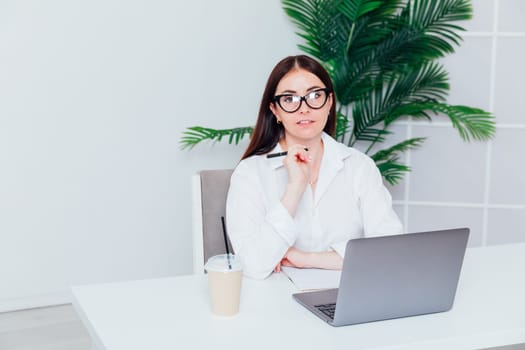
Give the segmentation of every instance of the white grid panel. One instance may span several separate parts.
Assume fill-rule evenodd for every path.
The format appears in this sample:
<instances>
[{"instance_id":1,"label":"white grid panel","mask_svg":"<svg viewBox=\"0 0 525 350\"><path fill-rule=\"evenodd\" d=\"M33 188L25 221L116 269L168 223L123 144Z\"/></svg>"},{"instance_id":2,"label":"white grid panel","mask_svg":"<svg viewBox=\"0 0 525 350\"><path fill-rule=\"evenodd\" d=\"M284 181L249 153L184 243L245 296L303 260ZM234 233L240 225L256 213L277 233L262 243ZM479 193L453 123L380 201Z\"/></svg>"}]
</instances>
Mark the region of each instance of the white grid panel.
<instances>
[{"instance_id":1,"label":"white grid panel","mask_svg":"<svg viewBox=\"0 0 525 350\"><path fill-rule=\"evenodd\" d=\"M525 241L525 181L513 174L523 168L512 169L514 164L508 164L508 179L505 171L499 170L496 175L494 166L502 166L500 154L494 155L495 141L502 143L497 152L503 152L517 164L521 163L524 141L520 144L520 139L525 139L525 117L509 123L508 118L500 118L496 107L499 89L514 89L508 84L498 86L503 70L498 64L498 58L502 58L505 62L512 59L500 46L500 41L510 38L525 45L525 25L519 25L525 7L520 0L494 0L490 2L486 0L473 0L475 21L471 26L476 29L462 34L465 40L477 40L486 41L490 50L490 71L486 78L488 87L488 102L481 98L473 103L463 102L465 104L487 109L496 115L496 137L482 146L471 146L473 158L480 158L480 151L484 164L480 162L474 163L481 169L482 185L478 188L481 200L461 200L457 198L467 198L473 194L468 190L470 183L463 178L463 183L456 184L450 183L454 194L449 201L443 191L438 194L436 189L432 195L432 187L440 188L449 184L425 183L425 174L414 170L405 176L403 192L394 192L394 204L401 214L407 231L429 230L455 226L471 226L470 246L521 242ZM428 142L435 138L439 141L448 141L441 136L445 129L452 129L452 124L441 117L430 123L408 119L397 124L406 128L406 138L418 136L416 130L427 130ZM438 153L426 150L429 146L425 143L420 150L406 152L405 161L410 167L418 165L413 152L420 152L416 158L424 160L426 156L442 159L447 156ZM510 67L504 67L505 71L510 71L517 76L517 83L525 73L525 66L516 64ZM461 72L460 60L445 62L445 66L453 72ZM494 195L494 190L512 194L509 200L497 201L506 196ZM461 181L461 172L454 161L450 171L457 172ZM480 76L472 77L474 81L485 83L480 77L483 72L479 63ZM510 135L518 141L500 140ZM451 73L451 88L454 89L454 77ZM519 29L519 31L508 31L509 26ZM500 31L501 23L505 23L504 31ZM442 142L445 153L447 142ZM453 89L450 100L455 99ZM454 55L460 55L463 53L459 50ZM459 104L463 95L460 91ZM466 56L463 62L471 60ZM449 175L448 180L456 175ZM448 170L436 169L443 172ZM476 62L472 62L477 69ZM480 87L475 85L474 90ZM449 148L449 153L454 154ZM457 142L451 139L451 143Z\"/></svg>"}]
</instances>

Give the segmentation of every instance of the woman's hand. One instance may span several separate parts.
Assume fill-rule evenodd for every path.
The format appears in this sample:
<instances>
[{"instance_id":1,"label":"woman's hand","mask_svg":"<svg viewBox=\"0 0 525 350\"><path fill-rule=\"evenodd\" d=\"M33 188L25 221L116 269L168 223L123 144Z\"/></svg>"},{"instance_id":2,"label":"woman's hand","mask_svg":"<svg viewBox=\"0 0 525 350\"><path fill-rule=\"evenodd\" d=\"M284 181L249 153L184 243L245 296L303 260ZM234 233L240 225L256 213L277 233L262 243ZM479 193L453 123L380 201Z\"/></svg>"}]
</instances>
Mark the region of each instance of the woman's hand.
<instances>
[{"instance_id":1,"label":"woman's hand","mask_svg":"<svg viewBox=\"0 0 525 350\"><path fill-rule=\"evenodd\" d=\"M288 183L291 185L299 185L302 187L306 187L310 180L311 172L311 159L308 154L304 145L294 145L288 148L288 154L284 160L284 165L287 170L288 174Z\"/></svg>"},{"instance_id":2,"label":"woman's hand","mask_svg":"<svg viewBox=\"0 0 525 350\"><path fill-rule=\"evenodd\" d=\"M281 266L287 266L299 268L315 268L326 269L341 270L342 268L343 259L334 251L318 252L305 252L294 247L290 247L283 258L274 271L279 273Z\"/></svg>"},{"instance_id":3,"label":"woman's hand","mask_svg":"<svg viewBox=\"0 0 525 350\"><path fill-rule=\"evenodd\" d=\"M298 249L292 246L287 252L281 261L281 266L287 266L299 268L312 268L311 263L312 253L305 252Z\"/></svg>"},{"instance_id":4,"label":"woman's hand","mask_svg":"<svg viewBox=\"0 0 525 350\"><path fill-rule=\"evenodd\" d=\"M301 268L306 268L307 255L312 253L307 253L300 250L292 246L286 253L282 260L278 263L274 269L275 273L281 272L281 266L287 266Z\"/></svg>"},{"instance_id":5,"label":"woman's hand","mask_svg":"<svg viewBox=\"0 0 525 350\"><path fill-rule=\"evenodd\" d=\"M305 150L305 146L301 145L294 145L288 148L288 153L284 161L284 165L288 173L288 183L286 187L281 201L292 217L295 216L296 209L310 180L311 166L311 160L307 153Z\"/></svg>"},{"instance_id":6,"label":"woman's hand","mask_svg":"<svg viewBox=\"0 0 525 350\"><path fill-rule=\"evenodd\" d=\"M275 273L280 273L281 271L281 262L279 262L276 266L273 271Z\"/></svg>"}]
</instances>

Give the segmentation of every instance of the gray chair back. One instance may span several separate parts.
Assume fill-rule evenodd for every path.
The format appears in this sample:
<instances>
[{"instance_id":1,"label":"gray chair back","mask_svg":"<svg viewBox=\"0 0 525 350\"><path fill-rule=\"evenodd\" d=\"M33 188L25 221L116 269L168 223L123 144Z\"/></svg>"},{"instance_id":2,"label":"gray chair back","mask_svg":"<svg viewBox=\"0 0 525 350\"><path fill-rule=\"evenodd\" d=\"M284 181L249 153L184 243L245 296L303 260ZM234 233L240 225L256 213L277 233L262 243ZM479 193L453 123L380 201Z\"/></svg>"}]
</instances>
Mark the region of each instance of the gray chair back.
<instances>
[{"instance_id":1,"label":"gray chair back","mask_svg":"<svg viewBox=\"0 0 525 350\"><path fill-rule=\"evenodd\" d=\"M199 171L197 182L197 188L200 184L200 193L193 194L200 197L201 227L194 227L194 235L202 235L199 237L194 237L194 271L196 273L203 272L201 267L212 255L223 254L226 252L221 217L225 217L227 194L233 169L227 169L223 170L209 170ZM199 226L198 218L194 217L193 224ZM234 252L228 239L228 245L231 253ZM202 247L195 246L202 244ZM197 251L202 248L202 252ZM199 210L198 207L193 210Z\"/></svg>"}]
</instances>

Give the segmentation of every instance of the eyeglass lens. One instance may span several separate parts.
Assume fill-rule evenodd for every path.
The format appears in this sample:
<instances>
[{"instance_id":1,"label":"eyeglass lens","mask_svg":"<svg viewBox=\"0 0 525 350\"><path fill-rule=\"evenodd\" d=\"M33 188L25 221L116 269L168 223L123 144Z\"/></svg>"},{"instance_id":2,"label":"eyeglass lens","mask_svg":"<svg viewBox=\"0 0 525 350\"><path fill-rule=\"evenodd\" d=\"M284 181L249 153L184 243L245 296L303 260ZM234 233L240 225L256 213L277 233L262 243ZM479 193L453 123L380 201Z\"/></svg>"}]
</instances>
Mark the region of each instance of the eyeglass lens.
<instances>
[{"instance_id":1,"label":"eyeglass lens","mask_svg":"<svg viewBox=\"0 0 525 350\"><path fill-rule=\"evenodd\" d=\"M310 108L314 109L318 109L322 108L325 104L327 100L328 94L326 89L320 89L311 92L304 96L300 96L288 94L280 95L276 96L276 100L280 107L286 112L291 113L296 111L301 107L303 99Z\"/></svg>"}]
</instances>

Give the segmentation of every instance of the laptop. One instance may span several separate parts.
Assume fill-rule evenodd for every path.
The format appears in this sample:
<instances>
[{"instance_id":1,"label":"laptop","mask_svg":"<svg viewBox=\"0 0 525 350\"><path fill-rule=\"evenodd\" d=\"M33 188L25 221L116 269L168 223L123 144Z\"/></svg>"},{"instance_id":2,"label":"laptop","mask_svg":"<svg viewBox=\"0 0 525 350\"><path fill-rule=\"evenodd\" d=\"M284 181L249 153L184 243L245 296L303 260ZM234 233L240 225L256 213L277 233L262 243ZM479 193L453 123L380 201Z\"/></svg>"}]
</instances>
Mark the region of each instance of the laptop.
<instances>
[{"instance_id":1,"label":"laptop","mask_svg":"<svg viewBox=\"0 0 525 350\"><path fill-rule=\"evenodd\" d=\"M292 294L295 300L332 326L342 326L447 311L451 309L453 304L470 230L466 228L454 229L367 238L353 239L348 241L341 274L339 288Z\"/></svg>"}]
</instances>

